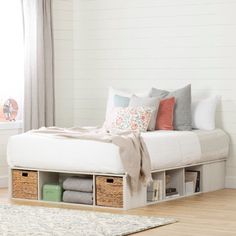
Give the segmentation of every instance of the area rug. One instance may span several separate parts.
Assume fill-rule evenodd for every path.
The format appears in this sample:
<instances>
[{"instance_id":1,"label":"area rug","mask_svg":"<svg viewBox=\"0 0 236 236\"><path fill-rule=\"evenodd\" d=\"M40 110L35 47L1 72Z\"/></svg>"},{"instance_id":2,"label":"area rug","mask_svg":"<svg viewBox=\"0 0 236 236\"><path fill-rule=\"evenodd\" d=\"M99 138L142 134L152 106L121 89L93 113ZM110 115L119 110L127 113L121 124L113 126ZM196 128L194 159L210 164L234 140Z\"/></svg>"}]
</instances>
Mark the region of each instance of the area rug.
<instances>
[{"instance_id":1,"label":"area rug","mask_svg":"<svg viewBox=\"0 0 236 236\"><path fill-rule=\"evenodd\" d=\"M54 208L38 207L16 205L12 205L0 205L0 235L9 236L34 236L38 235L43 236L117 236L126 235L177 222L171 218L150 217L118 214L103 213L92 211L71 210L67 209Z\"/></svg>"}]
</instances>

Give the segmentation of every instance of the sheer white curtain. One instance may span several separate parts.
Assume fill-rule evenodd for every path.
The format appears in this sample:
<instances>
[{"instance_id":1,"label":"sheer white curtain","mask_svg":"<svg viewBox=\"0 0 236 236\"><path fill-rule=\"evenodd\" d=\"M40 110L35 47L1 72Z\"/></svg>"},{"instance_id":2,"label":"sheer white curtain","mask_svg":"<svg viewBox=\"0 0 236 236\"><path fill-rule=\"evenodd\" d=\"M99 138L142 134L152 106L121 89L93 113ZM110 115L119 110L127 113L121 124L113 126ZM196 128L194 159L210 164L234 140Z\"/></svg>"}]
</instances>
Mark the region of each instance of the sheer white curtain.
<instances>
[{"instance_id":1,"label":"sheer white curtain","mask_svg":"<svg viewBox=\"0 0 236 236\"><path fill-rule=\"evenodd\" d=\"M22 112L24 71L23 40L23 26L22 15L21 0L13 0L5 1L1 1L0 12L0 27L1 31L0 44L0 104L1 110L3 104L8 98L12 98L16 100L20 108L18 114L17 119L22 119Z\"/></svg>"},{"instance_id":2,"label":"sheer white curtain","mask_svg":"<svg viewBox=\"0 0 236 236\"><path fill-rule=\"evenodd\" d=\"M53 43L52 20L52 5L51 0L22 0L22 5L24 24L24 42L25 64L24 109L24 127L25 131L38 128L44 126L53 126L55 122L54 101L54 80L53 57Z\"/></svg>"}]
</instances>

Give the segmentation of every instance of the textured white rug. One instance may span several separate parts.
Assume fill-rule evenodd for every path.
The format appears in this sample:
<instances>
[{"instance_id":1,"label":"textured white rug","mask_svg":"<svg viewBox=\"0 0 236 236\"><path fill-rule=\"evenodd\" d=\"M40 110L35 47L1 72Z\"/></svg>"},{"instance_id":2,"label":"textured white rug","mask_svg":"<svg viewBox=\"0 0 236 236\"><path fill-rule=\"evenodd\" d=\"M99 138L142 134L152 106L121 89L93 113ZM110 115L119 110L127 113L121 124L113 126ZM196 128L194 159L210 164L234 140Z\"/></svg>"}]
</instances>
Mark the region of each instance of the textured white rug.
<instances>
[{"instance_id":1,"label":"textured white rug","mask_svg":"<svg viewBox=\"0 0 236 236\"><path fill-rule=\"evenodd\" d=\"M116 214L102 213L91 211L71 210L55 208L37 207L13 205L0 205L0 235L9 236L33 236L37 235L44 236L116 236L125 235L168 224L176 222L174 219L170 218L146 217Z\"/></svg>"}]
</instances>

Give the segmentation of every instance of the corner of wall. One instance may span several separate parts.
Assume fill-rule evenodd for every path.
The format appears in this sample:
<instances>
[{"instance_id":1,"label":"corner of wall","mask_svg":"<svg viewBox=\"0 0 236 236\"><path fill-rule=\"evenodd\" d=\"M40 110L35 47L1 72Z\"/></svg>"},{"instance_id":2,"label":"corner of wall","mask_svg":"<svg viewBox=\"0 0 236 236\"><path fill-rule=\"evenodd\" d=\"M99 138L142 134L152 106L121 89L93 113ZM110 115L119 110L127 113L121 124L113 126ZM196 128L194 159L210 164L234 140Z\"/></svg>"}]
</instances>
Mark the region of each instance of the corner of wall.
<instances>
[{"instance_id":1,"label":"corner of wall","mask_svg":"<svg viewBox=\"0 0 236 236\"><path fill-rule=\"evenodd\" d=\"M226 176L225 179L225 188L235 188L236 190L236 176Z\"/></svg>"}]
</instances>

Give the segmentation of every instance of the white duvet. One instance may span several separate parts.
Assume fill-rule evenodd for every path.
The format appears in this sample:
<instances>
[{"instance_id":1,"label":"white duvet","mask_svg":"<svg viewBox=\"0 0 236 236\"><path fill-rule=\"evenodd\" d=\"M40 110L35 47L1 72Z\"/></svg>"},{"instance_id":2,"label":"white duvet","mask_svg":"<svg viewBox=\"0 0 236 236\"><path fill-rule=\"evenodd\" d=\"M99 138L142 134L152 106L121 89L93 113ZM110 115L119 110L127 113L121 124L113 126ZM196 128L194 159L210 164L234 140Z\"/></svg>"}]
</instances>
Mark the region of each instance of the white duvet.
<instances>
[{"instance_id":1,"label":"white duvet","mask_svg":"<svg viewBox=\"0 0 236 236\"><path fill-rule=\"evenodd\" d=\"M151 132L143 133L142 136L148 149L151 161L152 166L152 170L160 169L161 168L165 168L173 166L182 165L193 163L201 159L201 146L198 137L194 132L184 131L181 132L177 131L157 131L155 132Z\"/></svg>"},{"instance_id":2,"label":"white duvet","mask_svg":"<svg viewBox=\"0 0 236 236\"><path fill-rule=\"evenodd\" d=\"M114 173L124 173L124 171L119 155L118 147L113 144L87 140L55 138L40 136L27 133L15 136L10 138L8 146L8 162L11 167L17 167L69 171L93 172ZM202 152L198 133L190 131L157 131L153 132L142 133L142 136L149 152L152 168L154 170L190 164L205 161L201 158L207 158ZM218 159L227 157L228 143L225 142L224 149L220 154L220 156L213 156ZM216 137L215 133L211 136L207 133L212 144L212 138ZM225 140L224 131L218 130L224 134L218 136ZM216 147L211 146L213 152Z\"/></svg>"}]
</instances>

